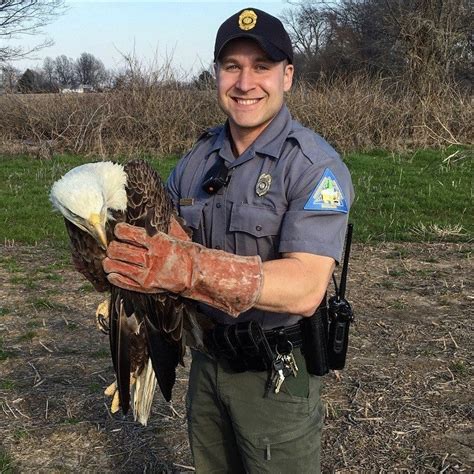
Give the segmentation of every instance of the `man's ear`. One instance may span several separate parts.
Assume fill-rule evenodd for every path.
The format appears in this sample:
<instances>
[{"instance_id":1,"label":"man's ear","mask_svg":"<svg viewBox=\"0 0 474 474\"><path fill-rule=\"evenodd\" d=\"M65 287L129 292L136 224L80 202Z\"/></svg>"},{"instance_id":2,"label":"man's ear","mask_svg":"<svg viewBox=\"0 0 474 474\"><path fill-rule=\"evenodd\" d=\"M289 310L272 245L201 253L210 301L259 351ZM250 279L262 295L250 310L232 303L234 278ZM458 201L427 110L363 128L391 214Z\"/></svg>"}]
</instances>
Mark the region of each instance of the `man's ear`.
<instances>
[{"instance_id":1,"label":"man's ear","mask_svg":"<svg viewBox=\"0 0 474 474\"><path fill-rule=\"evenodd\" d=\"M284 92L286 92L290 90L292 85L294 72L294 66L291 64L286 64L284 67Z\"/></svg>"},{"instance_id":2,"label":"man's ear","mask_svg":"<svg viewBox=\"0 0 474 474\"><path fill-rule=\"evenodd\" d=\"M214 68L214 72L216 79L217 77L219 67L218 62L215 62L213 66Z\"/></svg>"}]
</instances>

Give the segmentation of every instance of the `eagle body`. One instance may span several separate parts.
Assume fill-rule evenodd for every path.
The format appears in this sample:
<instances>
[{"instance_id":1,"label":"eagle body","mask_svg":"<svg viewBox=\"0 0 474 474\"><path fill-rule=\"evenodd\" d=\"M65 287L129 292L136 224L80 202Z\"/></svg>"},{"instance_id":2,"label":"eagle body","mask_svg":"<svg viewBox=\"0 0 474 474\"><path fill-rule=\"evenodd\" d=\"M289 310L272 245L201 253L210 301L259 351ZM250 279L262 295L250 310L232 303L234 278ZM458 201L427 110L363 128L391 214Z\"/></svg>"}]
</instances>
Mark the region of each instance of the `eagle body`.
<instances>
[{"instance_id":1,"label":"eagle body","mask_svg":"<svg viewBox=\"0 0 474 474\"><path fill-rule=\"evenodd\" d=\"M134 160L123 165L107 162L85 164L71 170L53 185L50 198L53 206L63 214L71 244L72 256L76 269L89 280L98 292L110 291L108 326L111 353L122 410L125 415L130 407L130 380L133 384L132 399L135 418L146 425L157 381L165 400L170 401L178 363L183 363L184 349L183 326L190 330L196 339L200 339L200 329L189 302L172 293L145 294L122 289L110 284L102 267L102 261L106 255L106 245L114 239L114 228L118 221L145 228L150 237L159 231L168 233L171 216L178 219L172 202L158 173L144 160Z\"/></svg>"}]
</instances>

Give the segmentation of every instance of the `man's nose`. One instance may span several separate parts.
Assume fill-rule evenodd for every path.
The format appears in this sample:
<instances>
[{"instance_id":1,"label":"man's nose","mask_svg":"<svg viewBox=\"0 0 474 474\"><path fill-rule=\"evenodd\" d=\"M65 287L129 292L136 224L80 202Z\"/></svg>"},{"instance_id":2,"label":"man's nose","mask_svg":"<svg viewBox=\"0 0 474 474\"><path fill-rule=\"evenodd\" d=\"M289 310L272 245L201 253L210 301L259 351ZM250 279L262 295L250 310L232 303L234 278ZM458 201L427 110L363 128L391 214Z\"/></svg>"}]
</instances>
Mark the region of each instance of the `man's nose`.
<instances>
[{"instance_id":1,"label":"man's nose","mask_svg":"<svg viewBox=\"0 0 474 474\"><path fill-rule=\"evenodd\" d=\"M245 68L240 71L236 86L238 89L244 92L247 92L251 90L255 87L255 83L254 78L252 72L248 69Z\"/></svg>"}]
</instances>

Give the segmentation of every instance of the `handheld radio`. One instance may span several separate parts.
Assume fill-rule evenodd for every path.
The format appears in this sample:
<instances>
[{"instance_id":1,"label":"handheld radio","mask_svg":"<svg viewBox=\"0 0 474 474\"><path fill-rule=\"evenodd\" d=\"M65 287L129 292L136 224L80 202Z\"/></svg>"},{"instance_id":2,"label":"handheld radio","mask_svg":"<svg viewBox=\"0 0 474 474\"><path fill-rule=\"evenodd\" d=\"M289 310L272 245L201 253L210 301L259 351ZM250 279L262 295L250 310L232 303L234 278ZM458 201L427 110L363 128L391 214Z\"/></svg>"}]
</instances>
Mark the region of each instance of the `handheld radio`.
<instances>
[{"instance_id":1,"label":"handheld radio","mask_svg":"<svg viewBox=\"0 0 474 474\"><path fill-rule=\"evenodd\" d=\"M338 370L343 369L345 365L348 343L350 323L354 321L353 312L351 306L345 297L350 250L352 240L353 224L348 224L343 264L340 283L338 287L334 274L333 275L333 280L335 287L335 295L330 298L328 302L329 330L327 348L328 352L329 368Z\"/></svg>"}]
</instances>

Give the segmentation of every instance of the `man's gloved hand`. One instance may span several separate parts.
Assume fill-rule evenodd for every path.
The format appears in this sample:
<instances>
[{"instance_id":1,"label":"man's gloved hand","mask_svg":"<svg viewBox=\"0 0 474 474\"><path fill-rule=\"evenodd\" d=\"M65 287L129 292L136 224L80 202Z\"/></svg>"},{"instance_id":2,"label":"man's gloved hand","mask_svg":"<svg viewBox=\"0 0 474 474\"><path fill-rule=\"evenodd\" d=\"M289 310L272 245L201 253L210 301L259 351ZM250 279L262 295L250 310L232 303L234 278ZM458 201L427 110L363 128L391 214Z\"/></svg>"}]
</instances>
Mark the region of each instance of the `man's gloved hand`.
<instances>
[{"instance_id":1,"label":"man's gloved hand","mask_svg":"<svg viewBox=\"0 0 474 474\"><path fill-rule=\"evenodd\" d=\"M263 279L262 263L260 257L245 257L211 249L184 239L188 236L178 233L170 224L170 234L179 237L174 238L160 232L152 237L148 236L145 229L124 224L118 224L115 228L115 235L118 240L110 243L103 266L110 283L123 288L144 293L154 293L166 290L208 304L224 311L234 317L252 307L256 302L260 293Z\"/></svg>"}]
</instances>

